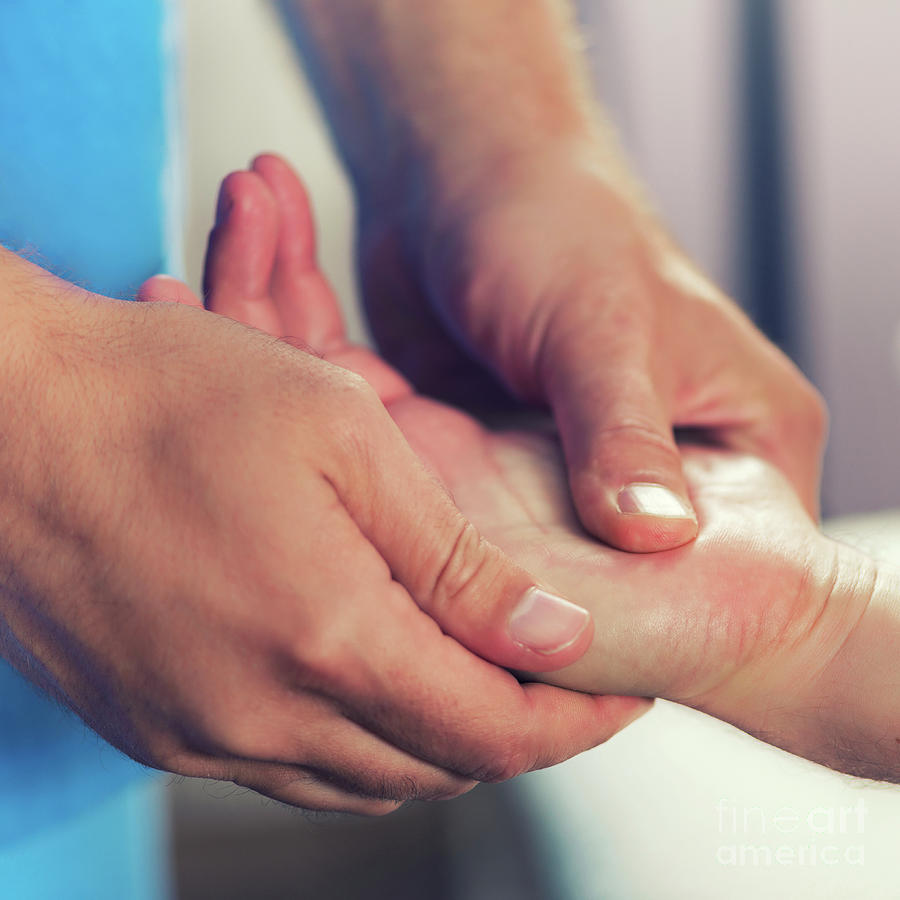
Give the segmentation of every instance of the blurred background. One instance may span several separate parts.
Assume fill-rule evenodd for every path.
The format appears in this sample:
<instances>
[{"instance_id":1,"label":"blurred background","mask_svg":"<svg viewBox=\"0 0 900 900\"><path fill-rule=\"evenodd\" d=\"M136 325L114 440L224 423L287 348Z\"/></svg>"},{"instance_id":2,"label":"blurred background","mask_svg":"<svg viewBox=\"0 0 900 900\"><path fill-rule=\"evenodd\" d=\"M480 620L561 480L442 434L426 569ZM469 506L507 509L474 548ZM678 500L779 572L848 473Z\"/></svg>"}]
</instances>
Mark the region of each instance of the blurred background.
<instances>
[{"instance_id":1,"label":"blurred background","mask_svg":"<svg viewBox=\"0 0 900 900\"><path fill-rule=\"evenodd\" d=\"M897 556L900 533L895 516L845 518L900 506L900 252L900 126L896 37L900 32L900 5L888 0L783 0L580 0L579 11L595 80L639 172L680 242L796 360L825 395L832 417L824 490L825 510L839 535ZM692 712L661 703L656 710L610 744L555 769L444 804L411 806L384 820L311 819L230 787L187 780L170 785L175 881L180 897L508 898L900 897L895 837L900 831L900 798L896 790L862 784L791 757ZM196 289L218 181L263 149L289 157L309 184L319 225L322 264L336 286L356 336L365 335L357 313L353 266L351 197L276 6L264 0L186 0L182 6L188 279ZM783 815L796 817L797 828L786 834Z\"/></svg>"}]
</instances>

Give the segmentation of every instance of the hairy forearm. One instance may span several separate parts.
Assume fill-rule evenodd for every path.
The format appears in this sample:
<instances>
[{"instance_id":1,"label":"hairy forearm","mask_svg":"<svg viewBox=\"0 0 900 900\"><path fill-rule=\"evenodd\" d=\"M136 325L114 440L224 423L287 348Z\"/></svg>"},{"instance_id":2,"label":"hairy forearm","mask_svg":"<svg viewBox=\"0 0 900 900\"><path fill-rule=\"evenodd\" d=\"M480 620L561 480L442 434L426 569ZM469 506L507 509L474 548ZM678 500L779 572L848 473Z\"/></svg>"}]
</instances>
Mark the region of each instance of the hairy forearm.
<instances>
[{"instance_id":1,"label":"hairy forearm","mask_svg":"<svg viewBox=\"0 0 900 900\"><path fill-rule=\"evenodd\" d=\"M540 151L549 143L576 151L589 145L594 164L624 175L615 139L591 100L568 0L480 0L476 3L408 0L292 0L299 19L307 60L343 156L359 190L405 190L412 179L443 184L490 178L518 157Z\"/></svg>"},{"instance_id":2,"label":"hairy forearm","mask_svg":"<svg viewBox=\"0 0 900 900\"><path fill-rule=\"evenodd\" d=\"M60 293L62 282L0 245L0 421L3 429L0 441L0 464L5 475L0 483L0 631L0 656L46 690L53 690L52 681L36 662L23 640L34 612L29 602L33 581L30 570L36 566L45 570L52 569L52 555L45 559L40 526L51 519L55 493L58 498L63 486L54 483L40 463L39 450L45 445L52 454L54 422L42 414L62 392L55 354L45 352L47 333L55 308L54 297Z\"/></svg>"}]
</instances>

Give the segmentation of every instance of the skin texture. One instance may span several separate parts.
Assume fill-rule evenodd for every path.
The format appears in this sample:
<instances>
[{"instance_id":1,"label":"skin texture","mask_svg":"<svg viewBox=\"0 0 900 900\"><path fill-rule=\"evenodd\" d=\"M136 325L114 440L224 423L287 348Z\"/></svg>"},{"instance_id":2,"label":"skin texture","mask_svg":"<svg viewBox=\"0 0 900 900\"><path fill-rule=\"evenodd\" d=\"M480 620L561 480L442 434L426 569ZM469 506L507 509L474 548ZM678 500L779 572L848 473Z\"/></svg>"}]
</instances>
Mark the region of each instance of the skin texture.
<instances>
[{"instance_id":1,"label":"skin texture","mask_svg":"<svg viewBox=\"0 0 900 900\"><path fill-rule=\"evenodd\" d=\"M590 628L554 658L514 642L505 629L510 612L534 579L478 535L409 447L372 388L357 375L262 333L184 305L126 303L87 293L2 250L0 256L2 411L0 510L0 652L32 681L70 707L107 740L141 762L176 773L232 780L283 801L314 809L384 813L407 799L455 796L481 780L501 779L560 760L604 740L646 708L647 701L587 696L544 685L521 685L506 671L484 660L495 651L505 667L544 667L577 659L590 640ZM478 653L465 649L453 634L475 636ZM170 279L162 282L175 299L181 288Z\"/></svg>"},{"instance_id":2,"label":"skin texture","mask_svg":"<svg viewBox=\"0 0 900 900\"><path fill-rule=\"evenodd\" d=\"M698 429L717 446L761 456L783 471L814 517L826 415L820 398L801 374L683 254L652 212L623 159L611 128L591 99L567 0L417 3L413 0L292 0L307 62L357 192L361 284L372 330L384 356L421 390L471 409L514 410L521 403L551 410L559 432L575 508L584 528L616 547L636 551L669 549L696 536L696 518L622 514L619 491L631 482L664 484L690 507L689 487L672 428Z\"/></svg>"},{"instance_id":3,"label":"skin texture","mask_svg":"<svg viewBox=\"0 0 900 900\"><path fill-rule=\"evenodd\" d=\"M563 456L552 427L492 431L465 413L416 393L384 361L366 349L348 343L339 322L336 301L314 264L312 226L303 188L283 161L268 155L257 159L250 172L227 178L222 192L232 195L231 215L219 226L211 244L207 269L208 307L222 314L255 321L292 341L304 341L330 361L367 377L409 442L484 534L520 563L565 589L568 596L590 609L597 625L589 650L574 664L536 677L585 691L630 693L666 697L711 713L786 749L847 771L863 771L860 758L872 763L872 735L890 725L897 699L880 688L878 705L866 698L866 679L878 680L879 666L894 658L898 645L895 579L862 555L823 537L782 473L768 462L745 454L697 445L683 447L685 475L701 523L697 540L686 546L650 555L624 553L599 543L581 528L566 486ZM230 266L243 257L248 266L224 294L216 288L219 256L227 246ZM887 758L865 772L892 778L900 770L887 742ZM253 269L252 283L266 285L262 293L241 289L240 279ZM303 278L293 281L292 254L304 257ZM860 660L869 667L869 651L880 642L879 657L860 677ZM854 710L867 709L865 729L854 718ZM142 293L151 300L159 286L151 280ZM185 288L181 300L200 305ZM852 759L846 746L859 750Z\"/></svg>"}]
</instances>

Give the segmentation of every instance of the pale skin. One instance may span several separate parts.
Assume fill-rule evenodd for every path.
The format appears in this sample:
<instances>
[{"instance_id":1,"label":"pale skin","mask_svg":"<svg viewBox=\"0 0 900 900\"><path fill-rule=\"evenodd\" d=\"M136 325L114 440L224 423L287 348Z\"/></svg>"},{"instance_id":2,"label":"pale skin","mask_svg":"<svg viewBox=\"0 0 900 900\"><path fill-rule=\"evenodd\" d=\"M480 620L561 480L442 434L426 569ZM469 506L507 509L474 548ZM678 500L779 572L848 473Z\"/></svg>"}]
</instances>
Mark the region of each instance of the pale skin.
<instances>
[{"instance_id":1,"label":"pale skin","mask_svg":"<svg viewBox=\"0 0 900 900\"><path fill-rule=\"evenodd\" d=\"M822 535L787 480L773 465L750 455L699 446L683 447L684 472L701 527L696 542L652 556L629 554L601 545L581 528L568 493L563 456L552 429L492 431L460 411L418 394L383 359L346 341L334 297L315 265L311 222L303 188L283 161L267 155L256 160L251 171L228 177L222 191L231 198L231 214L216 227L207 262L208 308L312 348L326 361L367 377L409 442L480 530L513 558L590 610L597 626L589 649L575 664L537 677L583 691L628 693L666 697L715 715L790 751L841 770L887 780L900 780L900 693L889 676L900 647L900 574ZM169 279L151 279L142 290L142 300L166 299L201 307L187 288Z\"/></svg>"},{"instance_id":2,"label":"pale skin","mask_svg":"<svg viewBox=\"0 0 900 900\"><path fill-rule=\"evenodd\" d=\"M551 410L559 432L575 508L586 529L616 547L639 551L670 549L694 538L698 527L673 427L701 428L717 445L760 456L783 471L810 513L815 516L826 413L819 396L798 371L682 253L652 211L622 157L612 130L590 97L569 0L481 0L469 3L408 0L290 0L309 67L355 189L359 214L358 261L368 318L381 351L418 388L461 405L508 409L512 397ZM635 504L629 485L650 483L669 488L675 500L654 508Z\"/></svg>"}]
</instances>

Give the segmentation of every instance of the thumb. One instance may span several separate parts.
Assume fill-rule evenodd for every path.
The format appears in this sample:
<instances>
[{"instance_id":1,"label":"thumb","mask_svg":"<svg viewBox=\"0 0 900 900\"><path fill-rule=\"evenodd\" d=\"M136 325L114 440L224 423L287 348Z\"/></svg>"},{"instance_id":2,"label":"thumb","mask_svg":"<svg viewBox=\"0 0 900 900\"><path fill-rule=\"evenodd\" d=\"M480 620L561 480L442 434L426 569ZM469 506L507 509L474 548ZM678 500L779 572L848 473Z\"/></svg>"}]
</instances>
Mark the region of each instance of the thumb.
<instances>
[{"instance_id":1,"label":"thumb","mask_svg":"<svg viewBox=\"0 0 900 900\"><path fill-rule=\"evenodd\" d=\"M588 530L607 543L624 550L641 552L665 550L687 543L696 537L698 525L682 470L681 456L674 439L670 420L650 377L646 363L612 354L598 360L597 343L584 334L555 353L548 351L546 392L559 429L565 453L573 498L581 521Z\"/></svg>"},{"instance_id":2,"label":"thumb","mask_svg":"<svg viewBox=\"0 0 900 900\"><path fill-rule=\"evenodd\" d=\"M386 414L375 423L366 422L367 457L377 461L377 473L333 482L345 507L390 568L393 579L402 584L421 609L438 623L443 631L483 658L507 668L537 672L558 669L580 658L592 642L593 626L589 611L557 595L549 586L543 585L480 535L454 504L448 493L417 457L393 421Z\"/></svg>"}]
</instances>

